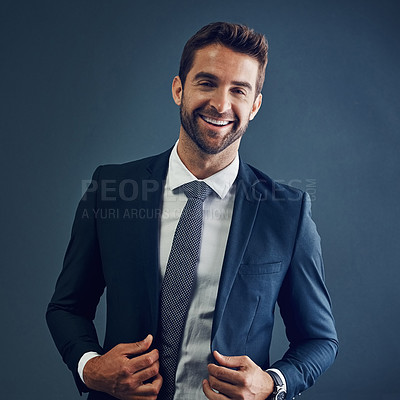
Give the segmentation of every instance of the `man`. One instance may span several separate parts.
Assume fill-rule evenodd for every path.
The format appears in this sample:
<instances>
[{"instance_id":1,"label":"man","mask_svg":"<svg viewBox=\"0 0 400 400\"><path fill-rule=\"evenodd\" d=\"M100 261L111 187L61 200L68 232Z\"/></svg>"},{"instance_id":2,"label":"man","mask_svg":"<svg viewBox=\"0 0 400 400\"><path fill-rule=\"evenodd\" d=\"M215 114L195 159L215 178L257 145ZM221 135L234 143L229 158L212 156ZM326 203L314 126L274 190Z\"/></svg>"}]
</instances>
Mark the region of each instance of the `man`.
<instances>
[{"instance_id":1,"label":"man","mask_svg":"<svg viewBox=\"0 0 400 400\"><path fill-rule=\"evenodd\" d=\"M277 183L259 171L239 160L238 147L248 124L260 110L268 47L265 38L244 26L225 23L213 23L204 27L187 42L182 55L179 74L172 82L173 99L180 108L181 122L178 142L172 149L160 155L125 164L99 167L94 174L92 183L79 205L61 275L47 313L47 320L58 349L74 375L80 391L90 391L89 399L250 399L290 399L314 383L317 377L331 365L337 353L337 339L327 291L325 286L319 239L310 215L310 202L306 193ZM270 366L269 353L276 301L280 307L290 345L283 358ZM99 345L93 322L98 300L107 287L107 326L104 346ZM186 193L192 185L205 191L203 198Z\"/></svg>"}]
</instances>

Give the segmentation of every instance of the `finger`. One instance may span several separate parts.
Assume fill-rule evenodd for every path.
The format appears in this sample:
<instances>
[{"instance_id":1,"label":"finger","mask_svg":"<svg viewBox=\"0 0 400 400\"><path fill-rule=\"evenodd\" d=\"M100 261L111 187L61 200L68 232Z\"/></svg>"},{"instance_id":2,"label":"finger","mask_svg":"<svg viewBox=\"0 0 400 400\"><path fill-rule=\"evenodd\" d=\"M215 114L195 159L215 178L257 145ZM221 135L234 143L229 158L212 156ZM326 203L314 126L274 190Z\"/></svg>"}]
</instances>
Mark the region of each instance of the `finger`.
<instances>
[{"instance_id":1,"label":"finger","mask_svg":"<svg viewBox=\"0 0 400 400\"><path fill-rule=\"evenodd\" d=\"M143 395L139 395L135 393L131 395L128 395L128 397L124 397L121 399L126 400L157 400L157 394L153 395L149 395L147 394Z\"/></svg>"},{"instance_id":2,"label":"finger","mask_svg":"<svg viewBox=\"0 0 400 400\"><path fill-rule=\"evenodd\" d=\"M124 385L120 387L118 392L113 394L116 398L124 400L138 400L143 398L147 400L156 399L159 392L162 384L162 380L161 375L157 374L152 382L146 383L141 382L136 380L136 375L132 375L130 378L125 381Z\"/></svg>"},{"instance_id":3,"label":"finger","mask_svg":"<svg viewBox=\"0 0 400 400\"><path fill-rule=\"evenodd\" d=\"M244 367L247 363L246 364L247 357L245 356L225 356L219 353L216 349L213 353L215 360L221 365L231 368L239 368Z\"/></svg>"},{"instance_id":4,"label":"finger","mask_svg":"<svg viewBox=\"0 0 400 400\"><path fill-rule=\"evenodd\" d=\"M230 398L234 398L234 396L237 391L237 386L228 382L223 381L216 378L211 375L209 375L208 382L210 387L215 391L217 391L222 394Z\"/></svg>"},{"instance_id":5,"label":"finger","mask_svg":"<svg viewBox=\"0 0 400 400\"><path fill-rule=\"evenodd\" d=\"M157 389L158 387L158 390L160 390L162 386L163 380L162 376L159 374L157 374L152 383Z\"/></svg>"},{"instance_id":6,"label":"finger","mask_svg":"<svg viewBox=\"0 0 400 400\"><path fill-rule=\"evenodd\" d=\"M207 380L203 380L203 391L206 397L210 400L223 400L227 399L227 397L221 393L218 393L214 391Z\"/></svg>"},{"instance_id":7,"label":"finger","mask_svg":"<svg viewBox=\"0 0 400 400\"><path fill-rule=\"evenodd\" d=\"M151 366L157 362L158 362L159 357L159 353L157 349L155 349L150 352L143 354L139 355L128 360L127 363L129 371L133 374L138 372Z\"/></svg>"},{"instance_id":8,"label":"finger","mask_svg":"<svg viewBox=\"0 0 400 400\"><path fill-rule=\"evenodd\" d=\"M137 395L134 395L126 399L124 397L124 400L157 400L157 395L145 395L141 396Z\"/></svg>"},{"instance_id":9,"label":"finger","mask_svg":"<svg viewBox=\"0 0 400 400\"><path fill-rule=\"evenodd\" d=\"M136 389L135 392L138 396L157 396L160 390L162 385L163 379L160 374L157 374L154 378L152 382L143 384Z\"/></svg>"},{"instance_id":10,"label":"finger","mask_svg":"<svg viewBox=\"0 0 400 400\"><path fill-rule=\"evenodd\" d=\"M140 382L145 382L153 378L159 374L159 361L157 360L156 362L146 368L143 369L135 373L134 374L134 379Z\"/></svg>"},{"instance_id":11,"label":"finger","mask_svg":"<svg viewBox=\"0 0 400 400\"><path fill-rule=\"evenodd\" d=\"M208 368L209 375L219 380L231 383L232 384L237 384L240 380L240 371L235 370L222 366L218 366L214 364L210 364L209 363Z\"/></svg>"},{"instance_id":12,"label":"finger","mask_svg":"<svg viewBox=\"0 0 400 400\"><path fill-rule=\"evenodd\" d=\"M136 395L131 396L128 398L124 398L124 400L157 400L157 396L151 396L147 395L141 396L134 394Z\"/></svg>"},{"instance_id":13,"label":"finger","mask_svg":"<svg viewBox=\"0 0 400 400\"><path fill-rule=\"evenodd\" d=\"M134 394L136 400L136 396L142 396L147 398L153 396L154 396L156 399L159 392L159 389L151 384L152 383L146 383L148 384L144 384L135 389Z\"/></svg>"}]
</instances>

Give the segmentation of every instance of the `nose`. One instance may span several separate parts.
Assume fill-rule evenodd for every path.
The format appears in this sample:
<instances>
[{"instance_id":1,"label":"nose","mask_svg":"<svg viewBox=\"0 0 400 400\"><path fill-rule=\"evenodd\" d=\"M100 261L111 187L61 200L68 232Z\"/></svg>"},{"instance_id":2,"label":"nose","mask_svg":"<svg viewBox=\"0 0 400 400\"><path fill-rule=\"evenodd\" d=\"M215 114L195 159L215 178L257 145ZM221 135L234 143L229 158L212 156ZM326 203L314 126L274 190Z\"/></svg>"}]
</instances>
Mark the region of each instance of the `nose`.
<instances>
[{"instance_id":1,"label":"nose","mask_svg":"<svg viewBox=\"0 0 400 400\"><path fill-rule=\"evenodd\" d=\"M225 90L222 88L218 89L220 90L216 90L210 100L210 105L214 108L221 114L231 109L231 105L229 96L229 92Z\"/></svg>"}]
</instances>

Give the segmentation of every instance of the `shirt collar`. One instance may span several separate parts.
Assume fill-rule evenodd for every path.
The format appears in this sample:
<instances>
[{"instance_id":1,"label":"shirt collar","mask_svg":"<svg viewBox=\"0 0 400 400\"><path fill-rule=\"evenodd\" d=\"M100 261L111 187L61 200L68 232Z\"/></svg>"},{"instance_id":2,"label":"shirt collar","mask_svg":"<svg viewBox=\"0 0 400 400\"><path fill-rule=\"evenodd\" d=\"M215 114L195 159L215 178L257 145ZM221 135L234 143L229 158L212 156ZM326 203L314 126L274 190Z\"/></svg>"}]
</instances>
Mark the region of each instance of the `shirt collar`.
<instances>
[{"instance_id":1,"label":"shirt collar","mask_svg":"<svg viewBox=\"0 0 400 400\"><path fill-rule=\"evenodd\" d=\"M209 185L220 198L224 198L232 186L238 174L239 166L239 158L237 153L235 158L228 166L207 178L202 180ZM171 153L169 161L169 166L167 178L167 186L171 191L187 183L197 179L185 166L178 155L177 148L178 141L177 141Z\"/></svg>"}]
</instances>

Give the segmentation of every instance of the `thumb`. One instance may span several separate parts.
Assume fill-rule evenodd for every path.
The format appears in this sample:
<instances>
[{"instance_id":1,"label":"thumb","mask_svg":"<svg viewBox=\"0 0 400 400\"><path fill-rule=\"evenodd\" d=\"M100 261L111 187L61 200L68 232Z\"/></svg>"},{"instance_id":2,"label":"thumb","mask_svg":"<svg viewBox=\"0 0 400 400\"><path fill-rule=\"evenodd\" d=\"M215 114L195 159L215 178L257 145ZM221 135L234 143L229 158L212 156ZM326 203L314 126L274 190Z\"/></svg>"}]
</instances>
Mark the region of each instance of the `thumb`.
<instances>
[{"instance_id":1,"label":"thumb","mask_svg":"<svg viewBox=\"0 0 400 400\"><path fill-rule=\"evenodd\" d=\"M217 351L215 350L213 353L215 359L220 365L232 368L237 368L241 366L240 357L230 356L225 356L221 354Z\"/></svg>"},{"instance_id":2,"label":"thumb","mask_svg":"<svg viewBox=\"0 0 400 400\"><path fill-rule=\"evenodd\" d=\"M126 355L138 355L143 353L147 351L150 347L153 340L153 336L150 334L148 334L145 339L142 340L137 342L132 343L128 343L124 345L124 351Z\"/></svg>"}]
</instances>

